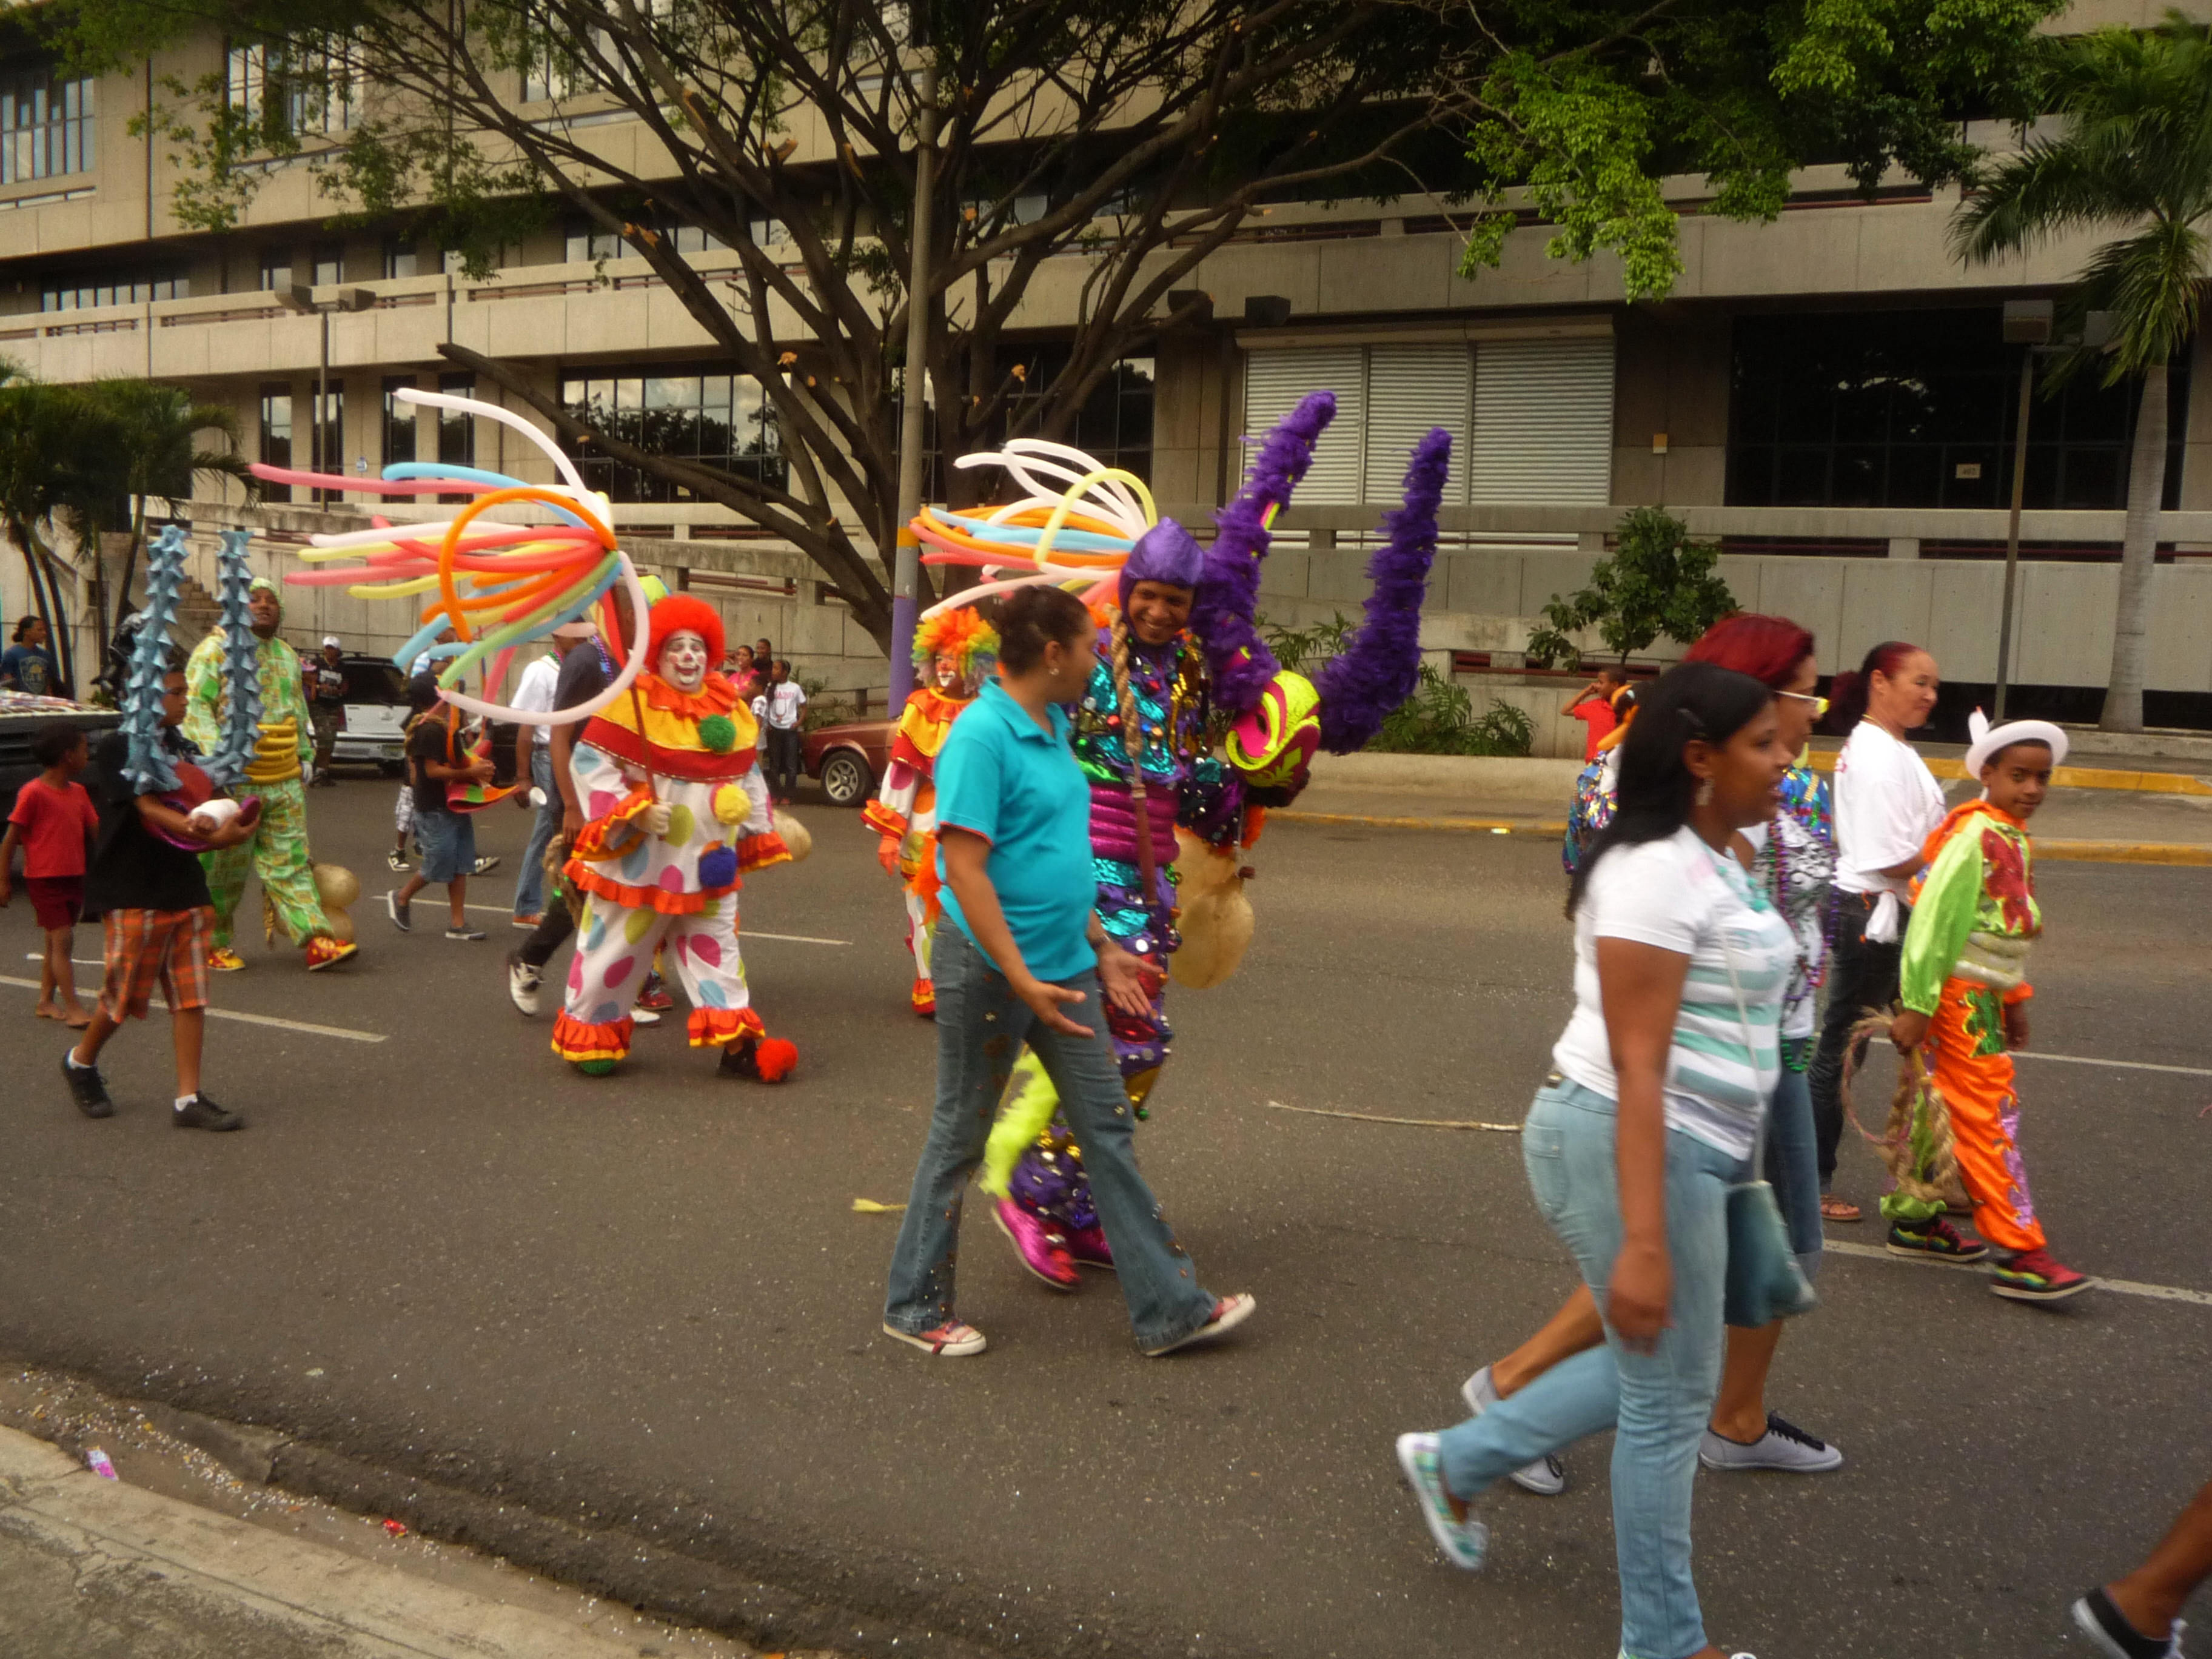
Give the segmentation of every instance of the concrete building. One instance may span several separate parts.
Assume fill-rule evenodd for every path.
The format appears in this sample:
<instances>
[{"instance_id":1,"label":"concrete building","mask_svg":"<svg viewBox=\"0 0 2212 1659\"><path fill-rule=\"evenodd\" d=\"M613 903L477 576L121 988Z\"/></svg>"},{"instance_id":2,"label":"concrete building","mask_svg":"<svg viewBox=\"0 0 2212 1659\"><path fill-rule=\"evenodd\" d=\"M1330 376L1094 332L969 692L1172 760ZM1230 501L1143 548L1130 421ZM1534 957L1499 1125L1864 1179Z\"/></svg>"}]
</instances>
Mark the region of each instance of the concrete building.
<instances>
[{"instance_id":1,"label":"concrete building","mask_svg":"<svg viewBox=\"0 0 2212 1659\"><path fill-rule=\"evenodd\" d=\"M1293 624L1353 611L1364 592L1364 546L1419 431L1441 423L1459 439L1425 643L1485 696L1510 696L1543 715L1540 747L1554 744L1554 689L1515 674L1530 623L1551 595L1578 586L1626 507L1661 503L1725 545L1723 571L1741 604L1792 614L1816 629L1826 668L1888 636L1927 642L1954 683L1993 678L2019 349L2001 340L2002 301L2055 293L2087 248L2063 244L1999 268L1967 271L1946 250L1955 195L1895 180L1866 203L1836 168L1811 168L1777 224L1749 227L1698 212L1701 180L1678 179L1683 276L1662 303L1626 305L1612 258L1574 265L1547 258L1543 226L1514 231L1500 269L1464 279L1449 208L1428 199L1278 206L1204 265L1214 322L1158 337L1086 416L1079 440L1149 477L1164 511L1199 522L1236 486L1241 446L1313 386L1334 388L1340 408L1266 573L1268 616ZM731 465L763 464L741 441L759 389L711 362L706 335L641 264L625 262L581 231L550 230L514 248L489 281L440 270L436 250L360 232L331 234L306 168L276 169L235 233L186 234L170 212L175 173L161 143L130 133L159 80L220 66L212 40L127 75L69 83L33 59L0 64L0 354L45 380L148 374L234 407L256 457L368 473L394 459L445 458L539 477L550 471L503 428L410 409L396 390L463 386L436 350L447 340L526 365L541 387L573 403L690 412L676 430L723 433ZM2133 397L2084 384L2033 409L2014 681L2067 716L2092 718L2108 663ZM641 561L721 603L735 639L764 635L833 688L883 686L883 659L807 561L714 506L678 500L619 501L618 522ZM2153 723L2212 724L2212 363L2203 338L2173 378L2173 438L2150 659ZM405 632L397 611L319 589L295 599L288 630L388 648ZM1070 256L1039 277L1020 319L1024 339L1045 352L1076 317L1086 261ZM274 503L250 515L283 539L362 519L361 496L347 503ZM2076 7L2066 24L2154 21L2148 0ZM11 618L26 603L20 556L9 553L0 599ZM209 501L187 515L209 526L242 510ZM287 308L295 283L307 287L322 315ZM637 142L620 121L600 128L610 147Z\"/></svg>"}]
</instances>

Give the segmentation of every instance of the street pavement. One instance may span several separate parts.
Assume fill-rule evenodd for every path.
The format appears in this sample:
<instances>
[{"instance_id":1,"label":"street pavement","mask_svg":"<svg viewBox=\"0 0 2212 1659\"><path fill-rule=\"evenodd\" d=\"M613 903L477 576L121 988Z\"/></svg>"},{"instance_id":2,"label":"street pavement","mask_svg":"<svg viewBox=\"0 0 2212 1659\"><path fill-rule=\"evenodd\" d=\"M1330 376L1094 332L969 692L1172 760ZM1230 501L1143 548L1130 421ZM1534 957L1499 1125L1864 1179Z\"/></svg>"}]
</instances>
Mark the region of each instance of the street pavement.
<instances>
[{"instance_id":1,"label":"street pavement","mask_svg":"<svg viewBox=\"0 0 2212 1659\"><path fill-rule=\"evenodd\" d=\"M109 1049L115 1120L82 1121L55 1078L63 1034L28 1019L29 990L0 986L13 1143L0 1171L0 1354L83 1373L115 1392L272 1428L420 1490L419 1525L435 1531L441 1492L596 1530L609 1583L628 1559L696 1558L784 1592L774 1632L846 1651L1341 1656L1601 1656L1618 1633L1603 1443L1575 1450L1564 1498L1490 1493L1491 1567L1469 1577L1441 1564L1396 1474L1391 1437L1454 1421L1460 1381L1535 1328L1573 1280L1528 1200L1514 1133L1312 1114L1516 1124L1569 1005L1557 848L1547 841L1281 823L1255 849L1259 931L1240 975L1216 991L1172 994L1177 1049L1139 1141L1145 1168L1212 1291L1257 1292L1257 1316L1222 1346L1153 1362L1136 1354L1110 1277L1060 1297L1024 1277L976 1204L968 1211L959 1308L993 1342L978 1360L932 1361L877 1333L895 1221L853 1201L902 1202L930 1110L933 1032L908 1012L898 900L856 815L801 803L815 855L749 883L743 913L756 1003L803 1058L782 1088L723 1081L665 1024L612 1080L574 1075L505 1000L505 916L481 912L487 943L446 942L429 894L404 939L364 900L357 963L314 977L253 939L217 1005L291 1024L211 1021L208 1088L251 1124L230 1137L172 1132L165 1033L133 1027ZM2053 863L2040 872L2050 939L2038 954L2037 1044L2046 1054L2187 1069L2023 1060L2026 1153L2057 1251L2082 1269L2185 1297L2098 1292L2053 1310L2000 1302L1974 1273L1832 1254L1818 1310L1784 1342L1770 1403L1845 1451L1833 1476L1701 1476L1697 1498L1698 1577L1713 1638L1728 1651L1791 1656L2083 1652L2063 1613L2072 1595L2131 1563L2206 1476L2212 1269L2203 1193L2212 1062L2203 1013L2212 870ZM359 781L312 796L316 848L381 892L392 785ZM528 819L497 808L480 818L482 846L509 858L471 902L504 906ZM1877 1166L1852 1146L1838 1187L1871 1206ZM1873 1251L1872 1224L1829 1230L1835 1244Z\"/></svg>"}]
</instances>

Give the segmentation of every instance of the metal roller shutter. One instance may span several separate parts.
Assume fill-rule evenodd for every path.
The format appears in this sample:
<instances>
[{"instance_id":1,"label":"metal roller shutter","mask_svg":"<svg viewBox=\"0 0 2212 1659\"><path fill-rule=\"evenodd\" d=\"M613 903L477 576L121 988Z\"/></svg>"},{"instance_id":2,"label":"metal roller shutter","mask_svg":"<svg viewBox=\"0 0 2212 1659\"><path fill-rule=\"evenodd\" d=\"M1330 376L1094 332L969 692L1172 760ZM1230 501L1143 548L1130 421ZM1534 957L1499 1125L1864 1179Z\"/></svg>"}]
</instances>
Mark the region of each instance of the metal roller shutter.
<instances>
[{"instance_id":1,"label":"metal roller shutter","mask_svg":"<svg viewBox=\"0 0 2212 1659\"><path fill-rule=\"evenodd\" d=\"M1474 418L1472 498L1474 502L1603 503L1609 501L1614 377L1613 339L1607 337L1486 342L1477 347L1474 393Z\"/></svg>"},{"instance_id":2,"label":"metal roller shutter","mask_svg":"<svg viewBox=\"0 0 2212 1659\"><path fill-rule=\"evenodd\" d=\"M1358 346L1253 349L1246 357L1244 433L1249 442L1256 443L1308 393L1325 388L1336 393L1336 416L1317 445L1310 471L1294 498L1304 504L1356 504L1360 497L1364 425L1364 350Z\"/></svg>"},{"instance_id":3,"label":"metal roller shutter","mask_svg":"<svg viewBox=\"0 0 2212 1659\"><path fill-rule=\"evenodd\" d=\"M1468 471L1467 441L1474 365L1468 346L1462 342L1370 345L1369 361L1364 501L1395 504L1401 499L1405 471L1415 444L1434 427L1445 428L1453 437L1452 464L1443 500L1455 504L1466 501Z\"/></svg>"}]
</instances>

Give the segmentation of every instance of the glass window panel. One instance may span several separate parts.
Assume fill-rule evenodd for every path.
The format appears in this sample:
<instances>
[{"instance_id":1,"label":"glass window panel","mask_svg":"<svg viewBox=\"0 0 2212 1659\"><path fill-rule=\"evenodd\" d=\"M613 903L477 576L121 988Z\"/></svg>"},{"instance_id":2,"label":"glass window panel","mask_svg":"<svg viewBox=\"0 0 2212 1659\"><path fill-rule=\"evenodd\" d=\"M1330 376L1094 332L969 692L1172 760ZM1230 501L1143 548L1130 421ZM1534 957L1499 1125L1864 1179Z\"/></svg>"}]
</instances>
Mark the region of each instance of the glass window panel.
<instances>
[{"instance_id":1,"label":"glass window panel","mask_svg":"<svg viewBox=\"0 0 2212 1659\"><path fill-rule=\"evenodd\" d=\"M1943 453L1941 445L1910 444L1893 447L1889 452L1887 505L1933 507L1942 504Z\"/></svg>"},{"instance_id":2,"label":"glass window panel","mask_svg":"<svg viewBox=\"0 0 2212 1659\"><path fill-rule=\"evenodd\" d=\"M1776 449L1772 504L1780 506L1822 505L1828 501L1828 468L1830 451L1806 447L1788 447Z\"/></svg>"},{"instance_id":3,"label":"glass window panel","mask_svg":"<svg viewBox=\"0 0 2212 1659\"><path fill-rule=\"evenodd\" d=\"M696 408L700 401L700 378L695 377L655 377L647 379L644 384L644 406L648 409L672 409Z\"/></svg>"}]
</instances>

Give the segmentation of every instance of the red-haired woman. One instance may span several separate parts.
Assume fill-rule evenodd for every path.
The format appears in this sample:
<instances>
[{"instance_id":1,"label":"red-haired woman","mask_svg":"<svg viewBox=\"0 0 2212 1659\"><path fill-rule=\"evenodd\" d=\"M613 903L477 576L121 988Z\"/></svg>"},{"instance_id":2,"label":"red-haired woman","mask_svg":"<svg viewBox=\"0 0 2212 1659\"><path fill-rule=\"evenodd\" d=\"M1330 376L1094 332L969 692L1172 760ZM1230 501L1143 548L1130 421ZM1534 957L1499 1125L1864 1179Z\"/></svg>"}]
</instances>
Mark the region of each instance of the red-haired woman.
<instances>
[{"instance_id":1,"label":"red-haired woman","mask_svg":"<svg viewBox=\"0 0 2212 1659\"><path fill-rule=\"evenodd\" d=\"M1836 675L1831 693L1838 727L1850 734L1835 767L1837 873L1832 933L1833 953L1826 1016L1809 1073L1824 1219L1847 1222L1861 1219L1860 1207L1831 1194L1843 1119L1839 1083L1850 1032L1868 1007L1889 1007L1898 994L1899 956L1912 876L1923 866L1922 846L1945 816L1943 792L1905 736L1929 719L1941 687L1937 665L1929 652L1911 644L1888 641L1869 651L1858 672ZM1939 1218L1927 1231L1928 1254L1966 1261L1984 1253Z\"/></svg>"},{"instance_id":2,"label":"red-haired woman","mask_svg":"<svg viewBox=\"0 0 2212 1659\"><path fill-rule=\"evenodd\" d=\"M1822 1249L1814 1131L1806 1078L1814 1036L1814 994L1826 969L1825 926L1835 866L1826 790L1801 757L1824 704L1814 694L1817 675L1814 635L1788 618L1739 612L1717 623L1692 648L1687 657L1747 674L1775 692L1781 738L1801 760L1784 776L1780 806L1770 822L1738 832L1731 848L1791 929L1796 960L1784 996L1780 1028L1783 1067L1770 1103L1768 1169L1801 1268L1809 1281L1819 1275ZM1765 1408L1765 1386L1783 1327L1778 1321L1760 1328L1729 1328L1726 1363L1698 1457L1708 1469L1826 1472L1841 1466L1841 1451ZM1604 1340L1595 1304L1586 1287L1579 1287L1547 1325L1517 1350L1467 1379L1462 1396L1477 1415L1492 1409L1560 1362ZM1528 1435L1524 1449L1537 1455L1514 1469L1510 1478L1530 1492L1550 1496L1565 1489L1564 1473L1554 1448L1610 1424L1522 1423L1520 1413L1502 1413L1501 1428Z\"/></svg>"}]
</instances>

